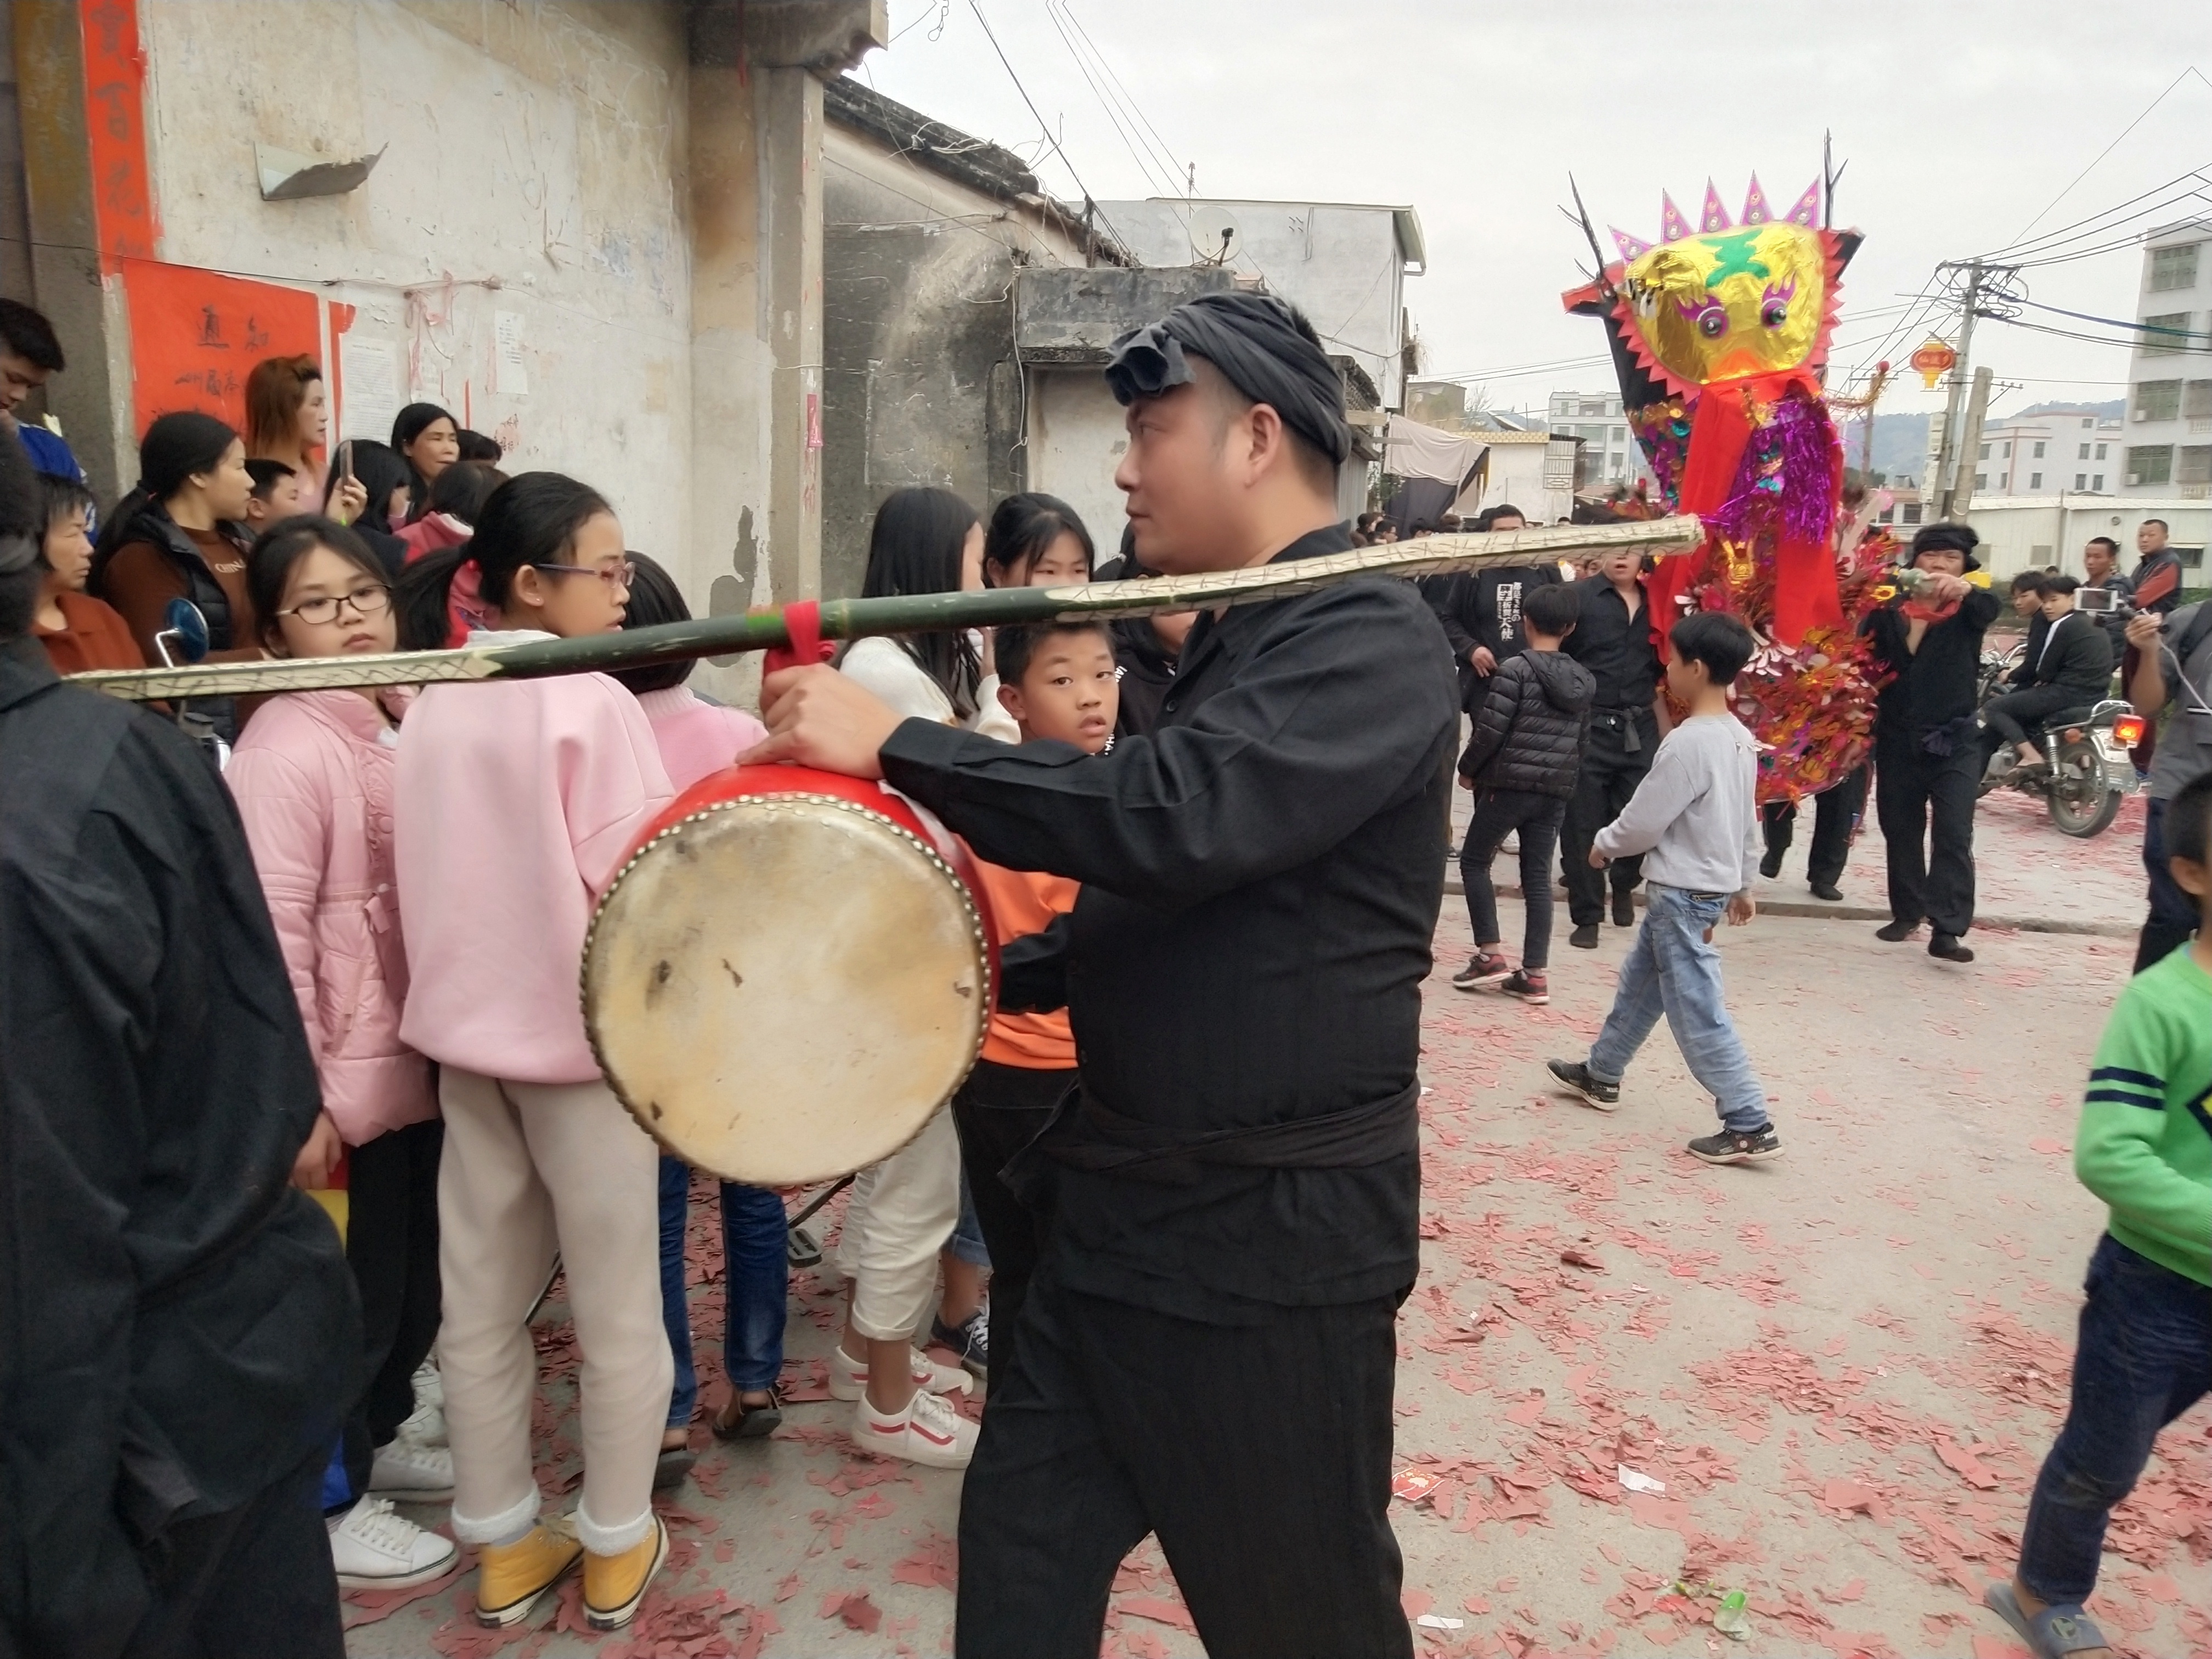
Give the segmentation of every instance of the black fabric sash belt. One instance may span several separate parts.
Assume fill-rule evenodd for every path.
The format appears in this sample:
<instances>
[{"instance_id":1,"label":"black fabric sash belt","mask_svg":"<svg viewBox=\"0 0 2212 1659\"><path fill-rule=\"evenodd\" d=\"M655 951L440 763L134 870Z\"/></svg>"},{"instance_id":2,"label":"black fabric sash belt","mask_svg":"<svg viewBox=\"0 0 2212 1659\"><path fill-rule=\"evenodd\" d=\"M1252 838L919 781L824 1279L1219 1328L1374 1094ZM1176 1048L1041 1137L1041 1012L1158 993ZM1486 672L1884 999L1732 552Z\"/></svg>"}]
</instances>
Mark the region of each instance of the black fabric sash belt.
<instances>
[{"instance_id":1,"label":"black fabric sash belt","mask_svg":"<svg viewBox=\"0 0 2212 1659\"><path fill-rule=\"evenodd\" d=\"M1088 1090L1079 1088L1062 1102L1054 1118L1030 1149L1065 1167L1172 1185L1194 1185L1206 1166L1267 1169L1335 1169L1368 1166L1418 1151L1417 1084L1394 1096L1338 1112L1255 1127L1218 1130L1181 1138L1163 1126L1130 1119L1102 1104Z\"/></svg>"}]
</instances>

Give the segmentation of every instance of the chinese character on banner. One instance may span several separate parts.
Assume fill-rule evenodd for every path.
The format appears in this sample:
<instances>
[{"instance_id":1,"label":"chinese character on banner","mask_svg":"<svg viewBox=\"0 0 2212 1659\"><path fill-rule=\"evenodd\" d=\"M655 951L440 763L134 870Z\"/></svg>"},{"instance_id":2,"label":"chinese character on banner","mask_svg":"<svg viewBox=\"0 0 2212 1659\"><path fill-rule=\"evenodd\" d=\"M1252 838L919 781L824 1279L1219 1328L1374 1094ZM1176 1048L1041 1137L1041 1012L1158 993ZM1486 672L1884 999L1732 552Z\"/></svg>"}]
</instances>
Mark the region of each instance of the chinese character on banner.
<instances>
[{"instance_id":1,"label":"chinese character on banner","mask_svg":"<svg viewBox=\"0 0 2212 1659\"><path fill-rule=\"evenodd\" d=\"M126 258L120 261L130 319L136 425L140 434L159 415L188 408L218 416L243 434L246 429L244 389L254 363L270 356L306 355L321 362L319 299L313 293L150 260Z\"/></svg>"}]
</instances>

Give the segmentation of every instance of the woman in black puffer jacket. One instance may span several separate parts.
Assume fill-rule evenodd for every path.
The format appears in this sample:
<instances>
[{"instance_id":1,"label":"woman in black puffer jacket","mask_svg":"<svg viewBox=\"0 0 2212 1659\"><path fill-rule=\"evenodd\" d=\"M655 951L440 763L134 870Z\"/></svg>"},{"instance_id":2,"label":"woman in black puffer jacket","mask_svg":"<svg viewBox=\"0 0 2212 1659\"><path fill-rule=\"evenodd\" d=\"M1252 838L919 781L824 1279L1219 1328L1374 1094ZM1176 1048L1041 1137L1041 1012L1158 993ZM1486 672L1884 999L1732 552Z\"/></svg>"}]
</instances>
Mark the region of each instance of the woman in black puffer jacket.
<instances>
[{"instance_id":1,"label":"woman in black puffer jacket","mask_svg":"<svg viewBox=\"0 0 2212 1659\"><path fill-rule=\"evenodd\" d=\"M1533 587L1522 599L1522 626L1527 649L1500 664L1474 714L1473 736L1457 766L1462 785L1477 790L1475 806L1460 860L1476 954L1452 983L1464 991L1496 986L1531 1003L1548 1002L1547 972L1553 904L1548 866L1568 797L1573 793L1596 685L1592 673L1557 648L1575 624L1581 599L1575 586L1561 585ZM1523 961L1516 970L1501 954L1495 892L1490 876L1491 861L1507 835L1517 831L1525 915Z\"/></svg>"}]
</instances>

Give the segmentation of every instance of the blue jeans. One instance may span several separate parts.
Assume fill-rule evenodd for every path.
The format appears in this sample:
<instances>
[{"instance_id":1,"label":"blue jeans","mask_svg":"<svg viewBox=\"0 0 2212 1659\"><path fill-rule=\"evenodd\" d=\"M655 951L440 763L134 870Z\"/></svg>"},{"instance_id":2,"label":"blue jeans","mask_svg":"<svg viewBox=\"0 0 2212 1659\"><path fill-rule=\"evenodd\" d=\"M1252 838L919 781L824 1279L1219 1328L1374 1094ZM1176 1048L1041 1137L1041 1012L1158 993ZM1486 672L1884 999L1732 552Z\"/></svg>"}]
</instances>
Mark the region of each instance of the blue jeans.
<instances>
[{"instance_id":1,"label":"blue jeans","mask_svg":"<svg viewBox=\"0 0 2212 1659\"><path fill-rule=\"evenodd\" d=\"M780 1196L766 1190L724 1182L720 1186L726 1294L725 1369L732 1387L739 1392L765 1390L775 1382L782 1369L788 1273L786 1213ZM684 1239L690 1171L683 1160L663 1154L659 1168L660 1268L664 1321L674 1361L674 1383L666 1425L672 1428L690 1423L696 1407L697 1389L684 1280Z\"/></svg>"},{"instance_id":2,"label":"blue jeans","mask_svg":"<svg viewBox=\"0 0 2212 1659\"><path fill-rule=\"evenodd\" d=\"M1663 1012L1692 1073L1714 1097L1720 1116L1728 1128L1751 1133L1768 1125L1765 1095L1726 1010L1718 952L1703 935L1723 921L1729 896L1698 894L1647 881L1647 912L1619 977L1613 1004L1586 1064L1593 1076L1617 1083Z\"/></svg>"},{"instance_id":3,"label":"blue jeans","mask_svg":"<svg viewBox=\"0 0 2212 1659\"><path fill-rule=\"evenodd\" d=\"M993 1264L975 1207L967 1175L963 1169L961 1180L961 1207L959 1218L948 1246L954 1256L965 1264L988 1271Z\"/></svg>"},{"instance_id":4,"label":"blue jeans","mask_svg":"<svg viewBox=\"0 0 2212 1659\"><path fill-rule=\"evenodd\" d=\"M2054 1606L2079 1605L2094 1589L2110 1510L2129 1495L2145 1466L2158 1432L2212 1390L2212 1290L2145 1258L2107 1235L2101 1238L2090 1262L2079 1328L2068 1418L2038 1477L2022 1537L2018 1577L2035 1595Z\"/></svg>"}]
</instances>

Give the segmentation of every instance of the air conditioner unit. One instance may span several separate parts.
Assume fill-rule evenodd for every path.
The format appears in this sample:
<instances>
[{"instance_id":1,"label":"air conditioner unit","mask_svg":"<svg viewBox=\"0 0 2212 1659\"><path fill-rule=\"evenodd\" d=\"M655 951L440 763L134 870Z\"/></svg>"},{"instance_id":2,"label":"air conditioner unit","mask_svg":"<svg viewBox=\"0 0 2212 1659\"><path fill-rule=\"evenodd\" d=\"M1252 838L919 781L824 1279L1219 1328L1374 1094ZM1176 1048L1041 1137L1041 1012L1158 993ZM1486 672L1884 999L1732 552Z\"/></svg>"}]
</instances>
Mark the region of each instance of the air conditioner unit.
<instances>
[{"instance_id":1,"label":"air conditioner unit","mask_svg":"<svg viewBox=\"0 0 2212 1659\"><path fill-rule=\"evenodd\" d=\"M2129 487L2137 487L2140 483L2140 478L2138 474L2131 472L2126 475L2126 483Z\"/></svg>"},{"instance_id":2,"label":"air conditioner unit","mask_svg":"<svg viewBox=\"0 0 2212 1659\"><path fill-rule=\"evenodd\" d=\"M2143 422L2148 419L2147 410L2142 408L2137 408L2133 410L2131 418L2137 422Z\"/></svg>"}]
</instances>

